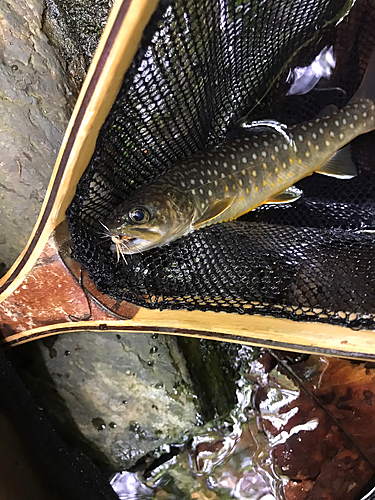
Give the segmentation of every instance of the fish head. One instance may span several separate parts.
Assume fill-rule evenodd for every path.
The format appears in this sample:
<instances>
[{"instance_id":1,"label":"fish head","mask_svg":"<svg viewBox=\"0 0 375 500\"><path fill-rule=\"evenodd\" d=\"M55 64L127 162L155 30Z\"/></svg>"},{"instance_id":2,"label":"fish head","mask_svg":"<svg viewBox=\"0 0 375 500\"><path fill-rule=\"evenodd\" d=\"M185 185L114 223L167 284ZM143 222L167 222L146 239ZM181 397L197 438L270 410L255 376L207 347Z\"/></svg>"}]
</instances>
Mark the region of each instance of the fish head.
<instances>
[{"instance_id":1,"label":"fish head","mask_svg":"<svg viewBox=\"0 0 375 500\"><path fill-rule=\"evenodd\" d=\"M150 185L137 191L118 207L115 216L105 223L117 251L120 247L120 254L128 254L141 253L152 248L164 245L186 234L190 231L196 210L193 200L185 193L174 188L162 185Z\"/></svg>"}]
</instances>

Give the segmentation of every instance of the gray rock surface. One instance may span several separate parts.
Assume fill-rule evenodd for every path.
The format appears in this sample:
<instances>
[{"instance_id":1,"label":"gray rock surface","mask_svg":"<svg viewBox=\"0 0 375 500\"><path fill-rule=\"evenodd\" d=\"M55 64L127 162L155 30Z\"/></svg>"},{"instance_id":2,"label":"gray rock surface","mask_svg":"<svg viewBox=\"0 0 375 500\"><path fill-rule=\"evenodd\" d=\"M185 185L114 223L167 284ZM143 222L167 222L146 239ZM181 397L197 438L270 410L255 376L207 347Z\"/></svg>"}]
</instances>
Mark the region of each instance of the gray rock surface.
<instances>
[{"instance_id":1,"label":"gray rock surface","mask_svg":"<svg viewBox=\"0 0 375 500\"><path fill-rule=\"evenodd\" d=\"M74 94L77 94L85 76L89 64L93 56L114 0L46 0L46 7L43 17L43 30L46 34L58 53L60 61L66 72L71 90Z\"/></svg>"},{"instance_id":2,"label":"gray rock surface","mask_svg":"<svg viewBox=\"0 0 375 500\"><path fill-rule=\"evenodd\" d=\"M35 223L44 198L52 170L71 111L114 0L9 0L0 4L0 276L9 268L22 250Z\"/></svg>"},{"instance_id":3,"label":"gray rock surface","mask_svg":"<svg viewBox=\"0 0 375 500\"><path fill-rule=\"evenodd\" d=\"M126 334L81 332L77 334L69 333L32 344L32 352L26 345L23 352L33 360L24 376L34 396L58 428L62 430L69 441L78 441L85 452L92 457L107 463L118 471L133 466L139 459L162 445L180 443L186 434L193 431L199 417L197 413L198 403L192 391L192 384L183 359L174 338L144 334Z\"/></svg>"},{"instance_id":4,"label":"gray rock surface","mask_svg":"<svg viewBox=\"0 0 375 500\"><path fill-rule=\"evenodd\" d=\"M21 252L35 223L41 206L70 112L67 99L66 78L56 57L55 51L42 31L43 0L35 0L28 2L21 0L9 0L1 3L0 10L0 261L9 267Z\"/></svg>"}]
</instances>

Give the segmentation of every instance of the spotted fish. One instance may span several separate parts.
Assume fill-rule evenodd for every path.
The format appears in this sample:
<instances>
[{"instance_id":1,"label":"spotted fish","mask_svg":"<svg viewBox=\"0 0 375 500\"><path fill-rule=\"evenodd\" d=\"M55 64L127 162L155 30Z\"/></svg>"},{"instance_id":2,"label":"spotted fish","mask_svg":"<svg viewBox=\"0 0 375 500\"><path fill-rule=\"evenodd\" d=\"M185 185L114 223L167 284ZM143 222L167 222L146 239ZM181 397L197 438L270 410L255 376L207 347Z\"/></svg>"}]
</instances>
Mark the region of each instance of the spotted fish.
<instances>
[{"instance_id":1,"label":"spotted fish","mask_svg":"<svg viewBox=\"0 0 375 500\"><path fill-rule=\"evenodd\" d=\"M166 174L132 194L128 199L119 206L114 216L104 224L119 254L128 254L140 252L167 244L197 229L213 224L235 219L265 203L289 202L298 199L301 193L293 187L294 183L314 172L345 178L350 178L357 174L352 161L348 144L357 136L375 129L375 59L373 55L359 90L344 108L339 109L332 106L323 114L311 120L289 127L274 121L243 123L243 134L213 149L205 151L177 164Z\"/></svg>"}]
</instances>

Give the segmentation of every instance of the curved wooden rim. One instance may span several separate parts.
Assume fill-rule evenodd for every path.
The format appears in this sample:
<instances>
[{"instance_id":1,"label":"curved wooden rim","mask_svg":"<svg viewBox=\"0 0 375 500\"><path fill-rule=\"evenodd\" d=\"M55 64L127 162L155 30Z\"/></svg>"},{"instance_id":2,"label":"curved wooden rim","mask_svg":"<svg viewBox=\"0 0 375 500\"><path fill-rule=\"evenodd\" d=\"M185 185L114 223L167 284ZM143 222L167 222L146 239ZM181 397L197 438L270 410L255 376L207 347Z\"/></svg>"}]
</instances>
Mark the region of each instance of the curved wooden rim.
<instances>
[{"instance_id":1,"label":"curved wooden rim","mask_svg":"<svg viewBox=\"0 0 375 500\"><path fill-rule=\"evenodd\" d=\"M114 5L94 57L67 128L38 220L24 250L10 270L0 281L0 302L4 300L19 284L32 267L54 228L64 219L66 210L74 194L77 183L92 156L99 131L114 101L126 71L130 65L138 48L144 29L157 5L158 0L118 0Z\"/></svg>"},{"instance_id":2,"label":"curved wooden rim","mask_svg":"<svg viewBox=\"0 0 375 500\"><path fill-rule=\"evenodd\" d=\"M325 324L300 322L284 319L257 315L248 316L222 312L178 311L140 309L133 318L126 320L100 321L84 321L51 325L19 333L6 338L7 346L17 345L35 339L67 332L90 331L110 331L136 333L155 333L202 338L286 350L292 350L308 353L322 353L333 356L340 356L360 359L375 360L374 342L375 338L375 331L371 330L354 331L349 328ZM362 349L358 350L359 340Z\"/></svg>"}]
</instances>

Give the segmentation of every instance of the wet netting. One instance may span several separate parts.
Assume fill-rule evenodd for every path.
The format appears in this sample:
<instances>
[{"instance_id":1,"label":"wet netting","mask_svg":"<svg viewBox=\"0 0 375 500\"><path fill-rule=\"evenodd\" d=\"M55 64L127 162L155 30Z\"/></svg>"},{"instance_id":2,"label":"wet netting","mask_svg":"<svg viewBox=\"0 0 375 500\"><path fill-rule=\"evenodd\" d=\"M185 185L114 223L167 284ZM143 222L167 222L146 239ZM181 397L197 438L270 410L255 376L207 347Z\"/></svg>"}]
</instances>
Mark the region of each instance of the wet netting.
<instances>
[{"instance_id":1,"label":"wet netting","mask_svg":"<svg viewBox=\"0 0 375 500\"><path fill-rule=\"evenodd\" d=\"M249 120L274 119L290 125L315 116L330 103L342 107L357 90L375 43L375 4L371 1L357 0L354 6L344 0L176 0L161 3L148 26L137 54L99 136L95 153L77 188L76 195L67 212L72 238L73 257L85 267L99 290L117 299L124 299L145 307L236 312L242 314L264 314L287 318L320 321L363 328L373 328L375 313L375 235L370 232L375 229L375 141L372 133L353 140L353 156L360 175L345 181L315 174L297 184L305 194L298 202L281 206L264 206L233 222L215 225L195 232L163 247L118 260L109 240L101 238L101 224L130 193L168 171L177 161L222 142L237 131L237 122L246 115ZM295 68L309 66L317 55L331 48L336 62L331 78L322 78L308 93L288 92L295 79Z\"/></svg>"}]
</instances>

